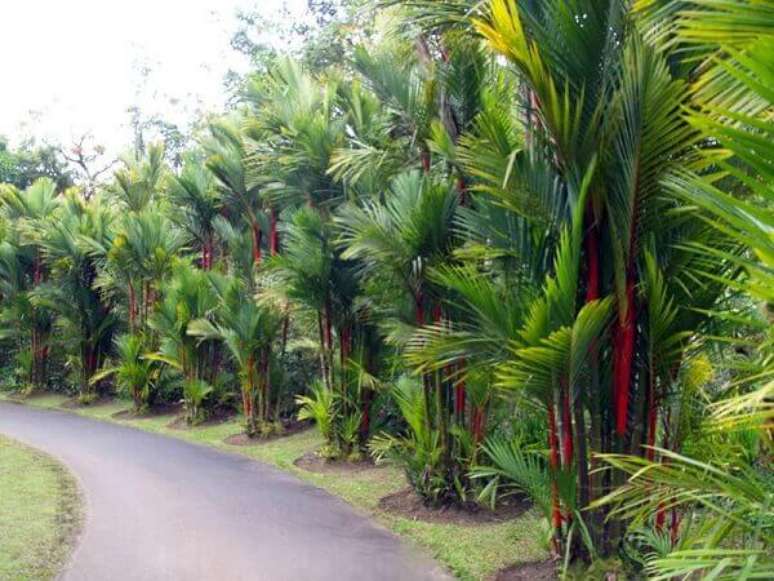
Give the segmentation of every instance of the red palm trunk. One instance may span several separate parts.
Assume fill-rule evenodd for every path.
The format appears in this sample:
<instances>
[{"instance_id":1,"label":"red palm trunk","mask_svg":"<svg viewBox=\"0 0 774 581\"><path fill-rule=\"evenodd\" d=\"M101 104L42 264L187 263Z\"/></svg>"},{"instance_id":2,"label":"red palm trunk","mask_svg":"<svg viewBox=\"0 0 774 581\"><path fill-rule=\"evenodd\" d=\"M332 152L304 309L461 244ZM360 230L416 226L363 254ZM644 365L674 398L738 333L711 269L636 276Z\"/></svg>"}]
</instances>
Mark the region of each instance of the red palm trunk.
<instances>
[{"instance_id":1,"label":"red palm trunk","mask_svg":"<svg viewBox=\"0 0 774 581\"><path fill-rule=\"evenodd\" d=\"M39 285L42 281L43 277L43 267L42 262L39 251L34 261L33 268L33 282L35 286Z\"/></svg>"},{"instance_id":2,"label":"red palm trunk","mask_svg":"<svg viewBox=\"0 0 774 581\"><path fill-rule=\"evenodd\" d=\"M586 302L589 302L598 299L600 295L600 272L599 249L599 234L596 226L592 224L586 238L587 268L588 266L587 277Z\"/></svg>"},{"instance_id":3,"label":"red palm trunk","mask_svg":"<svg viewBox=\"0 0 774 581\"><path fill-rule=\"evenodd\" d=\"M324 319L325 329L325 337L326 347L329 351L333 351L332 332L332 308L330 299L326 299L325 306L325 315Z\"/></svg>"},{"instance_id":4,"label":"red palm trunk","mask_svg":"<svg viewBox=\"0 0 774 581\"><path fill-rule=\"evenodd\" d=\"M277 216L276 212L273 207L270 212L271 219L270 232L270 252L272 256L278 255L279 250L279 234L278 229Z\"/></svg>"},{"instance_id":5,"label":"red palm trunk","mask_svg":"<svg viewBox=\"0 0 774 581\"><path fill-rule=\"evenodd\" d=\"M255 264L260 264L262 259L261 243L262 241L262 232L260 226L256 221L252 225L253 249L253 259Z\"/></svg>"},{"instance_id":6,"label":"red palm trunk","mask_svg":"<svg viewBox=\"0 0 774 581\"><path fill-rule=\"evenodd\" d=\"M426 150L422 150L421 155L420 153L422 167L425 174L429 173L431 168L431 159L430 152Z\"/></svg>"},{"instance_id":7,"label":"red palm trunk","mask_svg":"<svg viewBox=\"0 0 774 581\"><path fill-rule=\"evenodd\" d=\"M341 329L339 338L340 348L340 361L343 368L348 358L350 353L351 343L351 329L347 324Z\"/></svg>"},{"instance_id":8,"label":"red palm trunk","mask_svg":"<svg viewBox=\"0 0 774 581\"><path fill-rule=\"evenodd\" d=\"M459 193L459 202L460 206L464 207L468 207L470 201L468 196L467 185L465 181L464 177L460 176L457 180L457 189Z\"/></svg>"},{"instance_id":9,"label":"red palm trunk","mask_svg":"<svg viewBox=\"0 0 774 581\"><path fill-rule=\"evenodd\" d=\"M472 411L471 426L471 432L474 444L477 445L483 441L486 427L486 418L485 409L480 406L475 406Z\"/></svg>"},{"instance_id":10,"label":"red palm trunk","mask_svg":"<svg viewBox=\"0 0 774 581\"><path fill-rule=\"evenodd\" d=\"M373 391L370 389L365 389L363 393L361 404L362 405L361 416L361 420L359 430L360 440L362 444L366 444L369 436L371 423L370 410L373 399Z\"/></svg>"},{"instance_id":11,"label":"red palm trunk","mask_svg":"<svg viewBox=\"0 0 774 581\"><path fill-rule=\"evenodd\" d=\"M212 268L213 258L213 241L209 238L205 239L202 245L202 249L201 262L203 270L209 270Z\"/></svg>"},{"instance_id":12,"label":"red palm trunk","mask_svg":"<svg viewBox=\"0 0 774 581\"><path fill-rule=\"evenodd\" d=\"M634 279L630 277L626 286L627 308L623 320L619 320L614 339L614 385L616 416L616 432L618 436L623 437L627 430L628 410L630 395L631 374L633 361L636 324L634 298Z\"/></svg>"},{"instance_id":13,"label":"red palm trunk","mask_svg":"<svg viewBox=\"0 0 774 581\"><path fill-rule=\"evenodd\" d=\"M417 326L423 326L425 321L424 302L424 297L422 292L418 291L415 297L415 321Z\"/></svg>"},{"instance_id":14,"label":"red palm trunk","mask_svg":"<svg viewBox=\"0 0 774 581\"><path fill-rule=\"evenodd\" d=\"M680 523L680 515L676 508L672 508L672 520L670 530L671 536L671 540L673 545L676 543L679 531Z\"/></svg>"},{"instance_id":15,"label":"red palm trunk","mask_svg":"<svg viewBox=\"0 0 774 581\"><path fill-rule=\"evenodd\" d=\"M656 530L659 531L663 530L664 523L665 519L665 513L663 503L659 503L659 504L656 516L655 525Z\"/></svg>"}]
</instances>

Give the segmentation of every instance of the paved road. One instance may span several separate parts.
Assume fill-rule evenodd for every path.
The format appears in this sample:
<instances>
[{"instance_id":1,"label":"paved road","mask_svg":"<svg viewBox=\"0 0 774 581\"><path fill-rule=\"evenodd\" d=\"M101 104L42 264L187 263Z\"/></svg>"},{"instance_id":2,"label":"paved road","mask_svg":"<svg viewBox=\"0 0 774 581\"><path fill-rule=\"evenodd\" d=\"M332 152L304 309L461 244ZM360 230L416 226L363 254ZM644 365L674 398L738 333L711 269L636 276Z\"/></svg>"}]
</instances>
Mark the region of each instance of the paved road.
<instances>
[{"instance_id":1,"label":"paved road","mask_svg":"<svg viewBox=\"0 0 774 581\"><path fill-rule=\"evenodd\" d=\"M126 427L87 419L64 412L35 409L0 401L0 432L54 455L72 470L85 494L87 515L84 530L63 579L105 581L215 580L220 581L253 580L342 580L435 580L447 578L437 565L414 554L390 533L378 527L329 494L270 467L247 459Z\"/></svg>"}]
</instances>

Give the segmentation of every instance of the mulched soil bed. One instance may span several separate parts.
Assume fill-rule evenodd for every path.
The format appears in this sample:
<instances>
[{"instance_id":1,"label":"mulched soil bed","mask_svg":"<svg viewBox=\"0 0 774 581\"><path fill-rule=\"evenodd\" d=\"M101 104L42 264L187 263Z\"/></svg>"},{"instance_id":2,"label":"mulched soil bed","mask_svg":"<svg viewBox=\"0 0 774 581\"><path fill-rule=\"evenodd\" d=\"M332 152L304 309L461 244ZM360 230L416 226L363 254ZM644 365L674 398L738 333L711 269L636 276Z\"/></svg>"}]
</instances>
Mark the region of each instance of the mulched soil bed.
<instances>
[{"instance_id":1,"label":"mulched soil bed","mask_svg":"<svg viewBox=\"0 0 774 581\"><path fill-rule=\"evenodd\" d=\"M63 402L60 406L61 408L70 409L76 409L93 408L98 407L103 405L107 405L113 402L112 398L108 397L101 397L87 404L81 403L78 398L79 397L74 397Z\"/></svg>"},{"instance_id":2,"label":"mulched soil bed","mask_svg":"<svg viewBox=\"0 0 774 581\"><path fill-rule=\"evenodd\" d=\"M493 581L553 581L557 579L555 563L551 560L531 562L512 565L501 570L492 577Z\"/></svg>"},{"instance_id":3,"label":"mulched soil bed","mask_svg":"<svg viewBox=\"0 0 774 581\"><path fill-rule=\"evenodd\" d=\"M471 525L496 523L508 521L518 517L531 507L531 503L524 498L513 496L505 500L493 511L474 503L464 506L452 505L435 508L428 506L412 489L408 488L384 497L379 502L379 507L386 512L414 520L436 523Z\"/></svg>"},{"instance_id":4,"label":"mulched soil bed","mask_svg":"<svg viewBox=\"0 0 774 581\"><path fill-rule=\"evenodd\" d=\"M277 433L264 437L257 437L249 438L246 434L242 433L231 435L224 439L225 443L236 446L244 446L261 445L274 440L290 436L306 430L310 428L311 424L305 421L301 422L295 420L283 423L283 432Z\"/></svg>"},{"instance_id":5,"label":"mulched soil bed","mask_svg":"<svg viewBox=\"0 0 774 581\"><path fill-rule=\"evenodd\" d=\"M332 460L322 457L314 451L305 454L294 461L294 465L300 468L315 473L328 474L356 473L360 472L379 469L369 457L359 462L353 462L342 460Z\"/></svg>"},{"instance_id":6,"label":"mulched soil bed","mask_svg":"<svg viewBox=\"0 0 774 581\"><path fill-rule=\"evenodd\" d=\"M178 430L186 430L222 424L232 419L236 414L232 411L225 411L221 412L218 412L204 420L191 425L187 422L184 414L181 414L174 418L167 426L167 428Z\"/></svg>"},{"instance_id":7,"label":"mulched soil bed","mask_svg":"<svg viewBox=\"0 0 774 581\"><path fill-rule=\"evenodd\" d=\"M131 409L122 410L111 415L113 419L125 420L140 419L146 419L179 413L182 406L179 404L164 404L166 405L155 406L149 409L139 412L137 412Z\"/></svg>"}]
</instances>

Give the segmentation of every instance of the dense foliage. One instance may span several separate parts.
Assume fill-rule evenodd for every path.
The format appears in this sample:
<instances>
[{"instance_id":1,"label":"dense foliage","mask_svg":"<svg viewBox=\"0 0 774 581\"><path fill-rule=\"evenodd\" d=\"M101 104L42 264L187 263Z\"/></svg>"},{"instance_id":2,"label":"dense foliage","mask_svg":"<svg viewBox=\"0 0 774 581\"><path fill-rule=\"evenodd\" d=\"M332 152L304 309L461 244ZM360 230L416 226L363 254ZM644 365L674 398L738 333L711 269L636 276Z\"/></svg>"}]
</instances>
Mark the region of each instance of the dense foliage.
<instances>
[{"instance_id":1,"label":"dense foliage","mask_svg":"<svg viewBox=\"0 0 774 581\"><path fill-rule=\"evenodd\" d=\"M294 416L317 422L328 458L358 460L367 455L400 463L415 490L430 504L498 503L507 494L524 493L546 514L554 550L568 566L604 567L609 556L658 579L693 573L720 579L761 578L774 576L771 466L772 366L774 122L774 11L769 3L743 0L627 1L397 0L380 4L373 30L394 29L306 64L278 56L246 81L240 106L214 120L180 168L168 167L160 145L128 158L103 189L88 199L43 177L26 187L4 186L0 276L2 339L12 348L14 381L31 391L69 384L85 402L114 388L132 398L138 410L181 399L189 423L232 409L242 412L249 437L281 433Z\"/></svg>"}]
</instances>

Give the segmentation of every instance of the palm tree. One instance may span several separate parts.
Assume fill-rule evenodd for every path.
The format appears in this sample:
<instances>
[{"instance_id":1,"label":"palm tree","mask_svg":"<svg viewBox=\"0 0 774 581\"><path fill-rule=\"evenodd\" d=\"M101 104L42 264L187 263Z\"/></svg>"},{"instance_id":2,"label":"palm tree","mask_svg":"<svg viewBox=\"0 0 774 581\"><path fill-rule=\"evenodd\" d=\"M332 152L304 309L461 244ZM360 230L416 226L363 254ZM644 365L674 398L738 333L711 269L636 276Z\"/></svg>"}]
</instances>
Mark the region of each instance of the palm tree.
<instances>
[{"instance_id":1,"label":"palm tree","mask_svg":"<svg viewBox=\"0 0 774 581\"><path fill-rule=\"evenodd\" d=\"M717 579L764 578L770 576L774 570L774 563L768 550L774 540L774 520L769 507L774 499L765 466L750 465L749 459L731 455L727 447L721 445L724 451L715 450L715 460L704 461L663 449L657 449L665 461L659 462L632 455L606 455L602 458L608 465L626 473L629 477L625 485L596 502L601 505L612 505L614 517L628 519L648 552L645 557L646 571L653 579L666 579L687 575L712 576ZM771 444L769 431L774 414L771 399L774 383L770 382L758 389L742 396L734 396L714 403L704 428L716 438L714 444L731 441L734 435L752 431L765 444ZM666 509L680 510L689 517L690 526L678 537L675 531L651 530L648 524L653 515L661 513Z\"/></svg>"},{"instance_id":2,"label":"palm tree","mask_svg":"<svg viewBox=\"0 0 774 581\"><path fill-rule=\"evenodd\" d=\"M321 375L325 391L318 400L336 399L338 420L330 434L337 437L342 431L340 423L351 424L356 415L359 419L359 444L364 448L370 431L370 410L373 397L373 378L378 372L381 341L373 320L372 311L363 300L363 291L356 273L357 263L343 258L335 240L336 227L315 208L306 207L295 211L283 228L285 242L283 253L273 259L269 266L262 295L271 296L280 295L283 302L296 308L296 313L302 316L309 315L315 319L320 351ZM339 450L346 454L350 443L330 442L332 451ZM335 356L337 350L339 355L337 364Z\"/></svg>"},{"instance_id":3,"label":"palm tree","mask_svg":"<svg viewBox=\"0 0 774 581\"><path fill-rule=\"evenodd\" d=\"M340 232L339 241L343 248L342 258L356 260L359 273L378 292L373 303L381 304L383 313L391 322L393 339L400 342L412 325L421 326L428 322L429 315L436 324L444 320L441 289L432 283L428 275L430 269L449 260L455 241L453 221L458 202L457 193L443 182L439 183L417 171L396 176L384 205L376 201L365 201L362 206L353 204L343 207L334 218ZM448 401L449 384L438 373L433 377L426 373L424 379L427 431L431 429L430 422L436 422L433 428L438 431L444 467L450 468L450 445ZM442 478L453 478L450 472ZM448 490L454 490L450 479Z\"/></svg>"},{"instance_id":4,"label":"palm tree","mask_svg":"<svg viewBox=\"0 0 774 581\"><path fill-rule=\"evenodd\" d=\"M146 209L158 197L165 173L163 144L153 144L148 147L147 154L142 158L138 159L128 156L123 158L124 167L114 173L114 181L108 189L111 195L124 207L129 211L137 213Z\"/></svg>"},{"instance_id":5,"label":"palm tree","mask_svg":"<svg viewBox=\"0 0 774 581\"><path fill-rule=\"evenodd\" d=\"M709 267L685 248L708 240L709 230L699 219L688 219L680 210L680 201L668 195L662 183L686 167L699 167L694 147L700 134L687 123L679 110L694 96L680 76L684 68L668 66L677 59L650 34L643 33L645 18L622 2L580 2L568 8L565 2L517 3L512 0L493 0L467 7L461 2L406 2L411 15L429 33L451 38L455 29L473 29L518 72L524 136L514 135L511 113L489 105L485 90L465 133L455 137L447 121L435 135L432 145L469 178L471 190L486 198L473 200L474 211L461 213L463 230L474 233L481 221L475 210L489 212L486 197L513 213L511 233L539 243L530 245L515 239L504 247L519 250L508 266L524 270L517 280L540 281L548 273L542 296L535 298L521 332L510 342L515 358L500 365L498 382L502 388L526 390L547 409L550 436L550 462L556 487L560 471L577 471L577 499L566 499L567 513L585 506L612 482L591 477L590 451L631 450L640 454L670 420L658 412L681 375L675 373L687 360L688 337L695 337L709 321L704 312L724 297L722 284L697 284L690 279ZM563 541L580 514L567 518L554 512L557 541ZM592 538L617 539L616 523L603 535L601 520L595 514ZM608 295L615 297L616 320L609 332L602 305L609 305ZM730 241L719 237L713 245L732 255L738 251ZM728 262L718 260L711 270L716 277L729 273ZM572 337L586 338L588 329L595 332L594 341L573 347ZM514 85L502 81L489 90L501 92ZM541 375L541 365L547 365L551 373ZM553 265L542 257L554 255Z\"/></svg>"},{"instance_id":6,"label":"palm tree","mask_svg":"<svg viewBox=\"0 0 774 581\"><path fill-rule=\"evenodd\" d=\"M187 421L191 423L198 419L204 397L212 390L205 380L209 377L207 373L210 361L208 344L189 334L194 321L205 320L215 308L217 299L206 273L183 263L175 267L170 278L164 286L163 297L149 320L149 327L159 335L159 350L146 358L166 363L182 375L186 417Z\"/></svg>"},{"instance_id":7,"label":"palm tree","mask_svg":"<svg viewBox=\"0 0 774 581\"><path fill-rule=\"evenodd\" d=\"M604 462L630 475L627 484L598 501L598 505L612 505L615 515L631 520L646 553L644 560L648 574L659 580L687 574L724 579L767 577L774 566L765 548L771 544L772 523L770 518L771 488L764 475L769 466L772 376L771 311L766 307L764 320L757 325L761 339L750 363L733 383L724 386L726 395L713 404L694 430L702 445L693 447L690 455L681 454L673 442L680 432L659 446L654 443L645 458L626 455L605 455ZM689 122L724 147L702 151L712 170L701 172L685 170L667 178L668 189L706 212L706 219L716 230L714 239L696 240L687 248L695 254L697 279L744 291L769 306L772 299L770 280L772 212L758 201L771 198L771 138L774 133L770 112L774 98L758 81L774 74L768 55L772 48L771 8L765 4L721 3L698 0L676 20L678 37L696 53L706 56L696 97L699 105L689 114ZM715 241L728 236L750 249L746 254L730 252ZM734 276L739 270L719 273L713 266L719 262L726 262L746 272L745 280ZM740 453L751 440L762 447L756 462ZM672 510L672 523L668 532L662 529L666 510ZM691 525L678 529L681 512ZM653 518L656 528L648 527ZM653 461L657 453L662 462Z\"/></svg>"},{"instance_id":8,"label":"palm tree","mask_svg":"<svg viewBox=\"0 0 774 581\"><path fill-rule=\"evenodd\" d=\"M331 214L351 191L347 185L330 174L329 167L335 151L343 145L346 135L346 123L352 120L357 107L348 96L368 106L363 93L339 92L339 83L315 79L294 62L283 60L263 79L252 86L251 101L254 110L246 129L251 148L250 167L254 180L263 184L266 197L274 207L285 206L286 225L280 229L284 237L283 252L271 262L262 294L280 294L288 304L316 317L320 348L321 374L329 395L335 389L339 417L347 420L336 423L335 435L351 431L342 425L357 425L353 418L360 416L360 444L364 446L369 430L372 391L362 379L375 369L375 349L379 348L378 336L366 320L367 316L357 303L360 290L352 262L344 259L335 243L335 228L331 222ZM350 443L332 442L331 448L346 453ZM339 107L345 104L350 106L345 115ZM337 348L340 362L334 361ZM360 109L361 121L367 113ZM303 203L306 207L293 209ZM354 370L358 365L363 373Z\"/></svg>"},{"instance_id":9,"label":"palm tree","mask_svg":"<svg viewBox=\"0 0 774 581\"><path fill-rule=\"evenodd\" d=\"M413 322L421 326L439 306L436 290L428 279L428 269L434 265L440 265L448 258L454 244L453 220L458 201L447 185L424 177L417 171L397 176L392 183L385 204L367 201L360 207L354 204L343 207L334 219L341 232L339 239L344 249L343 258L361 260L361 272L365 277L387 276L401 298L409 299L413 307ZM396 303L398 313L403 305Z\"/></svg>"},{"instance_id":10,"label":"palm tree","mask_svg":"<svg viewBox=\"0 0 774 581\"><path fill-rule=\"evenodd\" d=\"M431 168L431 151L427 141L431 135L433 121L438 110L437 90L430 62L425 59L424 63L414 54L408 54L399 47L385 46L374 52L361 46L354 52L354 64L368 93L357 84L348 90L340 89L348 111L348 125L355 138L350 140L346 147L338 147L331 159L330 173L338 179L358 183L367 175L374 181L371 194L376 194L386 181L397 173L419 166L426 174Z\"/></svg>"},{"instance_id":11,"label":"palm tree","mask_svg":"<svg viewBox=\"0 0 774 581\"><path fill-rule=\"evenodd\" d=\"M160 372L159 366L148 357L148 346L146 337L141 334L127 334L119 335L115 340L115 354L113 364L94 374L91 379L92 383L97 382L109 377L114 376L120 393L128 394L133 403L135 413L139 413L153 403L153 399Z\"/></svg>"},{"instance_id":12,"label":"palm tree","mask_svg":"<svg viewBox=\"0 0 774 581\"><path fill-rule=\"evenodd\" d=\"M333 384L333 328L334 320L333 305L333 295L336 291L333 284L333 271L336 258L332 228L314 208L300 208L294 213L284 227L285 247L284 252L272 260L269 271L269 277L266 281L267 291L273 289L280 292L290 304L308 310L316 319L320 350L321 376L327 388L331 391Z\"/></svg>"},{"instance_id":13,"label":"palm tree","mask_svg":"<svg viewBox=\"0 0 774 581\"><path fill-rule=\"evenodd\" d=\"M34 257L32 249L21 244L18 232L8 230L0 244L0 290L3 308L0 312L0 337L5 341L13 341L15 348L15 358L17 365L17 374L30 390L34 388L35 371L32 350L24 348L30 344L36 327L42 327L41 315L45 316L47 312L34 308L31 299L29 275Z\"/></svg>"},{"instance_id":14,"label":"palm tree","mask_svg":"<svg viewBox=\"0 0 774 581\"><path fill-rule=\"evenodd\" d=\"M208 155L206 166L214 176L219 189L226 217L236 225L245 224L250 228L253 242L253 259L256 264L261 263L263 238L264 218L259 186L250 181L247 174L247 153L244 135L241 129L242 120L237 117L219 119L210 125L211 138L203 144Z\"/></svg>"},{"instance_id":15,"label":"palm tree","mask_svg":"<svg viewBox=\"0 0 774 581\"><path fill-rule=\"evenodd\" d=\"M271 383L272 347L281 326L281 317L276 309L261 305L245 293L245 287L241 279L226 277L213 273L209 277L219 304L213 313L213 320L201 318L188 323L187 333L202 340L219 340L223 342L237 367L241 386L243 411L248 436L269 433L277 427L272 423L277 421L272 406L272 398L276 399L276 387Z\"/></svg>"},{"instance_id":16,"label":"palm tree","mask_svg":"<svg viewBox=\"0 0 774 581\"><path fill-rule=\"evenodd\" d=\"M189 161L184 167L180 175L171 178L167 191L167 196L172 206L171 217L178 225L187 232L192 240L196 242L201 254L200 265L202 269L207 270L212 268L215 251L215 220L220 214L222 209L221 194L215 187L214 179L209 171L199 165Z\"/></svg>"},{"instance_id":17,"label":"palm tree","mask_svg":"<svg viewBox=\"0 0 774 581\"><path fill-rule=\"evenodd\" d=\"M98 263L84 239L107 241L112 223L112 216L105 208L95 203L87 204L71 193L66 199L56 221L49 224L40 237L43 259L50 273L50 281L41 285L34 291L32 302L49 310L57 316L57 324L63 328L65 338L74 338L80 370L79 387L80 400L87 401L91 398L92 377L99 369L111 349L113 335L118 325L118 320L107 297L95 287L98 271Z\"/></svg>"},{"instance_id":18,"label":"palm tree","mask_svg":"<svg viewBox=\"0 0 774 581\"><path fill-rule=\"evenodd\" d=\"M31 291L43 283L47 276L39 237L59 208L59 201L54 182L47 178L40 178L22 192L11 186L3 186L0 190L0 199L6 219L14 225L14 229L18 232L18 249L21 253L20 257L25 256L29 258L28 268L23 277L24 283L23 288L15 284L21 281L15 267L19 266L18 261L15 265L9 264L17 275L12 278L16 287L17 306L21 306L25 318L28 322L31 359L30 386L34 389L40 389L45 385L47 378L47 363L50 346L49 341L53 318L47 309L34 306L27 296L18 293Z\"/></svg>"},{"instance_id":19,"label":"palm tree","mask_svg":"<svg viewBox=\"0 0 774 581\"><path fill-rule=\"evenodd\" d=\"M146 330L146 323L158 298L159 287L169 271L177 255L185 245L185 237L164 214L147 210L141 212L127 215L117 221L116 231L108 244L92 243L95 251L104 261L104 275L99 283L103 287L113 287L126 294L129 328L131 332Z\"/></svg>"},{"instance_id":20,"label":"palm tree","mask_svg":"<svg viewBox=\"0 0 774 581\"><path fill-rule=\"evenodd\" d=\"M307 204L327 211L342 199L342 187L328 173L332 153L344 143L344 122L337 114L337 86L333 81L322 82L312 77L296 62L284 59L268 75L252 85L249 97L255 113L248 118L245 128L249 174L252 182L263 186L265 200L273 206L292 207Z\"/></svg>"}]
</instances>

